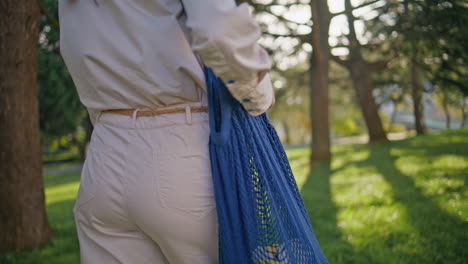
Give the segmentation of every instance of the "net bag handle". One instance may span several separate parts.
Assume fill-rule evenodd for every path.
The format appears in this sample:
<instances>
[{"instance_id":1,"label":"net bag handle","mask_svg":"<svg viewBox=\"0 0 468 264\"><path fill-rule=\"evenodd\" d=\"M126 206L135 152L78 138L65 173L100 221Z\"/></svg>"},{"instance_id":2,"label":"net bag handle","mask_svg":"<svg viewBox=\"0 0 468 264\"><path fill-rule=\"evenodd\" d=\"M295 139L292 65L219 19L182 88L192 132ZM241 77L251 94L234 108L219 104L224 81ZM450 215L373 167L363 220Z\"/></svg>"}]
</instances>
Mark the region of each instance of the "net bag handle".
<instances>
[{"instance_id":1,"label":"net bag handle","mask_svg":"<svg viewBox=\"0 0 468 264\"><path fill-rule=\"evenodd\" d=\"M204 69L206 83L207 87L208 106L210 129L210 137L215 144L222 145L228 141L232 125L231 119L233 110L237 101L232 97L224 83L220 78L216 77L212 69L204 65L203 69Z\"/></svg>"}]
</instances>

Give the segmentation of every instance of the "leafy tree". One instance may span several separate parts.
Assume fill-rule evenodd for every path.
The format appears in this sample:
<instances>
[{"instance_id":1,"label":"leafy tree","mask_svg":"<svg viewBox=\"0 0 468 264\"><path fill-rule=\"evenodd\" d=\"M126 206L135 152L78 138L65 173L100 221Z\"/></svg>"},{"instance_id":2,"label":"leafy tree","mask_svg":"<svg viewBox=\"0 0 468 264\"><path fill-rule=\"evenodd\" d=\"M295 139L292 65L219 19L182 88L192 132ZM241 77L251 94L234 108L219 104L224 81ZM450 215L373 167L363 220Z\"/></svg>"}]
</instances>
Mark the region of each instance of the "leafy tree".
<instances>
[{"instance_id":1,"label":"leafy tree","mask_svg":"<svg viewBox=\"0 0 468 264\"><path fill-rule=\"evenodd\" d=\"M409 61L411 80L410 80L417 134L424 133L421 98L424 91L422 81L427 78L440 89L449 89L445 92L452 93L455 87L468 96L468 72L467 63L468 53L463 45L468 42L468 31L465 25L468 23L468 7L465 1L449 0L387 0L386 4L376 10L381 14L375 19L373 33L384 37L401 55L406 57Z\"/></svg>"}]
</instances>

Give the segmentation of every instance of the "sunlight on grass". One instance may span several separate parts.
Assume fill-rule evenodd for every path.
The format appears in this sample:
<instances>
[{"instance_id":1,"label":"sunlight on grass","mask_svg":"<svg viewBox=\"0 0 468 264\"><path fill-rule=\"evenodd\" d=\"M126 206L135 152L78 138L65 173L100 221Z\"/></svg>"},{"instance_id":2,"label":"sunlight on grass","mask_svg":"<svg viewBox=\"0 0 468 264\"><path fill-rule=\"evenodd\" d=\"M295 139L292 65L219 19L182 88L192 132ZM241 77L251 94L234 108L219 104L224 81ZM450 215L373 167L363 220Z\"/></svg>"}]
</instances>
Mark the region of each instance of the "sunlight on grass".
<instances>
[{"instance_id":1,"label":"sunlight on grass","mask_svg":"<svg viewBox=\"0 0 468 264\"><path fill-rule=\"evenodd\" d=\"M352 163L362 162L368 159L369 153L368 149L363 148L359 145L355 145L355 147L352 145L339 145L333 147L333 168L339 168Z\"/></svg>"},{"instance_id":2,"label":"sunlight on grass","mask_svg":"<svg viewBox=\"0 0 468 264\"><path fill-rule=\"evenodd\" d=\"M380 174L366 170L360 170L355 167L344 169L342 172L333 174L331 179L332 187L333 201L339 206L348 207L377 206L388 205L393 203L391 187L388 185Z\"/></svg>"},{"instance_id":3,"label":"sunlight on grass","mask_svg":"<svg viewBox=\"0 0 468 264\"><path fill-rule=\"evenodd\" d=\"M299 149L288 151L293 171L301 186L301 192L320 243L331 263L463 263L464 245L466 238L461 230L466 226L468 210L466 182L468 174L468 131L448 131L439 135L427 135L375 146L355 145L333 146L333 161L329 169L323 168L312 171L312 175L296 165L306 163L310 152Z\"/></svg>"},{"instance_id":4,"label":"sunlight on grass","mask_svg":"<svg viewBox=\"0 0 468 264\"><path fill-rule=\"evenodd\" d=\"M423 194L431 198L436 202L440 209L466 222L468 221L468 203L466 202L468 198L468 190L466 187L466 181L468 174L468 157L464 157L452 154L447 154L431 157L426 156L424 157L412 156L396 159L395 164L399 169L403 173L410 177L413 177L417 187L421 188Z\"/></svg>"},{"instance_id":5,"label":"sunlight on grass","mask_svg":"<svg viewBox=\"0 0 468 264\"><path fill-rule=\"evenodd\" d=\"M77 194L78 189L79 185L79 180L74 182L60 185L47 188L45 193L46 195L46 203L47 205L67 200L74 200Z\"/></svg>"}]
</instances>

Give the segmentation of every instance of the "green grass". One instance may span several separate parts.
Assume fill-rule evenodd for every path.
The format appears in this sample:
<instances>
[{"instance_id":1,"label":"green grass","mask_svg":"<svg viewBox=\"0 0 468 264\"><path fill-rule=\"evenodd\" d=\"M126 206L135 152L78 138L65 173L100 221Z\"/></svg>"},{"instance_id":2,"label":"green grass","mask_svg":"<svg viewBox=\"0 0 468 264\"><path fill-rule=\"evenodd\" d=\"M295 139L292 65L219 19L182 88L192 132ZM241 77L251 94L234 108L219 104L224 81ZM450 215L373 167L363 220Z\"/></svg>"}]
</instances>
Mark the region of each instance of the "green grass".
<instances>
[{"instance_id":1,"label":"green grass","mask_svg":"<svg viewBox=\"0 0 468 264\"><path fill-rule=\"evenodd\" d=\"M356 145L337 146L333 148L334 159L331 165L322 164L310 173L307 164L310 149L290 150L288 154L304 199L315 232L323 250L331 263L422 263L468 263L468 210L466 181L468 176L468 130L462 131L449 131L439 135L426 135L376 146Z\"/></svg>"},{"instance_id":2,"label":"green grass","mask_svg":"<svg viewBox=\"0 0 468 264\"><path fill-rule=\"evenodd\" d=\"M323 250L331 264L351 263L414 264L443 263L466 263L468 259L468 193L466 185L468 174L468 129L457 131L448 131L438 135L427 135L375 146L359 145L334 146L333 151L334 158L332 164L321 164L311 172L308 163L310 149L296 149L287 151L288 156L307 208L315 232ZM73 221L72 209L79 182L79 175L75 173L45 176L48 215L55 237L44 248L9 254L0 259L0 264L77 264L79 260L77 239Z\"/></svg>"}]
</instances>

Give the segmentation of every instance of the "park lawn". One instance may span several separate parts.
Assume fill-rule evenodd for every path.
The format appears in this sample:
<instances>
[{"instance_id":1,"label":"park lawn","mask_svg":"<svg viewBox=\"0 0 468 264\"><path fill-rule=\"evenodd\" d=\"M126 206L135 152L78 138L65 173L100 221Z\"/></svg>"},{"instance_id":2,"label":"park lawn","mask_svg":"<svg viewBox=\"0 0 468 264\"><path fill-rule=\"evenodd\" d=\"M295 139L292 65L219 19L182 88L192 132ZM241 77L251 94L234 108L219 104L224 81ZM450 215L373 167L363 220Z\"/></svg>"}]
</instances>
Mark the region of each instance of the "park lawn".
<instances>
[{"instance_id":1,"label":"park lawn","mask_svg":"<svg viewBox=\"0 0 468 264\"><path fill-rule=\"evenodd\" d=\"M411 264L448 263L465 263L468 258L468 192L466 186L468 174L468 130L460 130L415 137L374 146L362 145L342 145L333 147L333 161L330 165L322 164L311 172L308 163L310 148L287 150L289 159L299 186L315 232L325 254L332 264L353 263ZM0 264L79 264L78 244L73 219L72 208L79 184L79 173L71 173L59 175L45 175L47 210L54 237L44 248L12 253L0 258Z\"/></svg>"}]
</instances>

